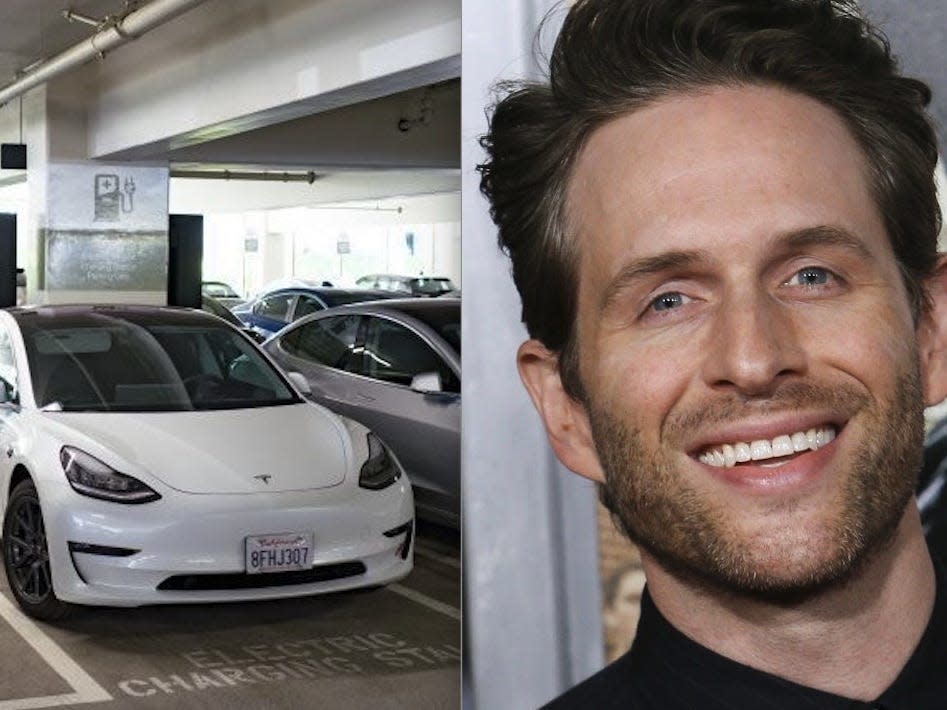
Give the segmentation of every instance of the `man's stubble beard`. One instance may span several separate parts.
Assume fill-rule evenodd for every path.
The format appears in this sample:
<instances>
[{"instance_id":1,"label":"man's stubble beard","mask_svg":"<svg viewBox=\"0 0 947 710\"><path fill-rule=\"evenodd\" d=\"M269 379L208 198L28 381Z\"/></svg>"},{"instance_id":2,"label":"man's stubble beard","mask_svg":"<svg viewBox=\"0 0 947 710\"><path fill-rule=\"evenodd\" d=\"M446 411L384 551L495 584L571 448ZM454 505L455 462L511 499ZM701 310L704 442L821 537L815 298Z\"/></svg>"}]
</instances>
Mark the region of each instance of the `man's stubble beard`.
<instances>
[{"instance_id":1,"label":"man's stubble beard","mask_svg":"<svg viewBox=\"0 0 947 710\"><path fill-rule=\"evenodd\" d=\"M676 470L667 450L645 451L639 430L612 413L612 408L587 405L593 436L606 479L600 490L601 499L626 534L668 572L688 584L783 604L798 603L825 590L843 585L893 539L907 504L913 494L922 460L923 405L916 360L898 376L891 400L875 401L853 386L826 387L802 382L783 386L768 400L765 411L788 411L800 407L825 406L831 411L858 412L865 421L860 445L840 493L836 514L817 540L794 540L790 531L765 543L742 539L729 517L740 512L716 506L696 489ZM732 420L748 406L726 397L668 420L661 440L680 441L679 434L694 426ZM785 500L783 513L796 503ZM819 555L808 545L820 545Z\"/></svg>"}]
</instances>

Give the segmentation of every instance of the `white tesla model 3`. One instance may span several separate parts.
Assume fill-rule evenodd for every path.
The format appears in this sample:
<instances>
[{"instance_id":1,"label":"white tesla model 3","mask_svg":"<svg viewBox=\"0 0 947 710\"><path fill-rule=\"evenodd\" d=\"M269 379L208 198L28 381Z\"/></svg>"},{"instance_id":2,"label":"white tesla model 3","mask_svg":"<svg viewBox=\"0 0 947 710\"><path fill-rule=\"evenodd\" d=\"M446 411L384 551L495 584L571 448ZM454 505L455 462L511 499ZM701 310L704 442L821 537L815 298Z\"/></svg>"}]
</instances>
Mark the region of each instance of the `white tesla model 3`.
<instances>
[{"instance_id":1,"label":"white tesla model 3","mask_svg":"<svg viewBox=\"0 0 947 710\"><path fill-rule=\"evenodd\" d=\"M138 306L57 306L0 311L0 502L3 506L3 557L10 588L23 610L37 618L59 618L75 604L127 606L167 603L247 600L295 596L385 584L403 578L412 568L413 503L411 488L396 459L368 429L303 399L293 385L306 386L291 374L288 380L241 332L216 317L194 310Z\"/></svg>"}]
</instances>

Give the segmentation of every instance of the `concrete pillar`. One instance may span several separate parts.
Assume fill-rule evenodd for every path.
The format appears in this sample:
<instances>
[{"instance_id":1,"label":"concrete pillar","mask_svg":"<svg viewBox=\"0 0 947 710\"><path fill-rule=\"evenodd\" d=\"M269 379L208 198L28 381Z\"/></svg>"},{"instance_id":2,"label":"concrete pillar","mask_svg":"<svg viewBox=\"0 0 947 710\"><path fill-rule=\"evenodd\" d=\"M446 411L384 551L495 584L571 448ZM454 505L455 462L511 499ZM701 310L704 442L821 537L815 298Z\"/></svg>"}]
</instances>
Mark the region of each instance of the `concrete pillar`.
<instances>
[{"instance_id":1,"label":"concrete pillar","mask_svg":"<svg viewBox=\"0 0 947 710\"><path fill-rule=\"evenodd\" d=\"M461 226L459 221L435 223L433 227L432 261L433 265L430 274L438 276L447 276L459 289L461 285Z\"/></svg>"},{"instance_id":2,"label":"concrete pillar","mask_svg":"<svg viewBox=\"0 0 947 710\"><path fill-rule=\"evenodd\" d=\"M168 257L168 169L166 165L94 162L87 160L85 119L80 86L63 82L54 82L24 95L24 138L27 144L27 170L28 204L21 264L26 269L30 303L99 302L166 304Z\"/></svg>"}]
</instances>

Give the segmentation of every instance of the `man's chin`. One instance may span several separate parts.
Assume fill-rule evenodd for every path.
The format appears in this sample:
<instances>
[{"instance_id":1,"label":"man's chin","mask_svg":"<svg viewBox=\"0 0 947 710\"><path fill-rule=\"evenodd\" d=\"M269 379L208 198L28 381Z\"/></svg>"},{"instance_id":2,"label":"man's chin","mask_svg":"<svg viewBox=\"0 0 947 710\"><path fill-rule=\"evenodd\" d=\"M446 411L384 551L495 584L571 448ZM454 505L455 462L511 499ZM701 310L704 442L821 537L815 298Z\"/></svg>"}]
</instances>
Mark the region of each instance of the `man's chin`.
<instances>
[{"instance_id":1,"label":"man's chin","mask_svg":"<svg viewBox=\"0 0 947 710\"><path fill-rule=\"evenodd\" d=\"M784 606L796 606L847 586L860 576L868 565L890 546L895 536L896 526L887 528L882 536L855 544L839 544L837 537L815 535L803 541L797 535L756 547L745 546L739 550L730 549L714 554L708 559L678 559L671 553L655 549L644 540L638 543L649 557L666 572L686 584L714 594Z\"/></svg>"}]
</instances>

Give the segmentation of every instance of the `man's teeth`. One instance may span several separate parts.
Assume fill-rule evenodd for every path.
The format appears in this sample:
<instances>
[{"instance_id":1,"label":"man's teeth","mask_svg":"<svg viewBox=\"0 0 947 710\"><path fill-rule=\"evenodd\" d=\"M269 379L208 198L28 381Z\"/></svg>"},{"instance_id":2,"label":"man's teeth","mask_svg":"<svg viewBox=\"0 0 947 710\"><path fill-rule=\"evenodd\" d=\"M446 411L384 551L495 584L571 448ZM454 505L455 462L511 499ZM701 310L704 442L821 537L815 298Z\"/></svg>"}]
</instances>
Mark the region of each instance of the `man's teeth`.
<instances>
[{"instance_id":1,"label":"man's teeth","mask_svg":"<svg viewBox=\"0 0 947 710\"><path fill-rule=\"evenodd\" d=\"M834 426L828 426L779 436L771 440L758 440L750 442L738 442L717 446L703 451L698 458L703 464L720 467L731 467L738 463L753 461L761 461L788 456L794 453L810 450L816 450L834 440L836 433Z\"/></svg>"}]
</instances>

